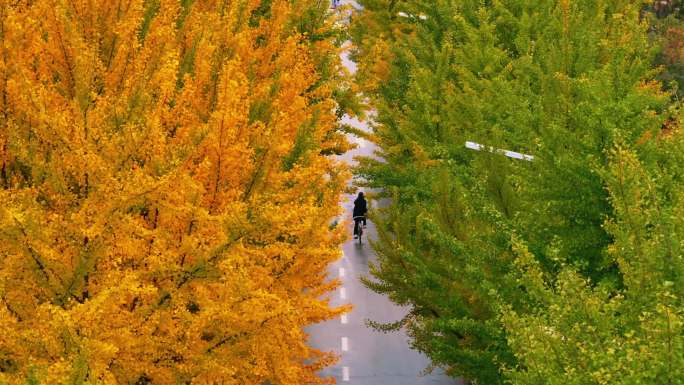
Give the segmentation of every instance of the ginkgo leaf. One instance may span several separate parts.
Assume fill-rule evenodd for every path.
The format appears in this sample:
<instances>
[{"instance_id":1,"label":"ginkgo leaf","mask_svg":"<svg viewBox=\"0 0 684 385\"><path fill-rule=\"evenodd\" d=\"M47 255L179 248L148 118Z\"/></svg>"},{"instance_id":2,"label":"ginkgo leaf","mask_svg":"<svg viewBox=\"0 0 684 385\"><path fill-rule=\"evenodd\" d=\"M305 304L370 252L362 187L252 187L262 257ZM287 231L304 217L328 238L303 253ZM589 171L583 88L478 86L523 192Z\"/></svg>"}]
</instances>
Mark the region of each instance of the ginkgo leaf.
<instances>
[{"instance_id":1,"label":"ginkgo leaf","mask_svg":"<svg viewBox=\"0 0 684 385\"><path fill-rule=\"evenodd\" d=\"M0 2L0 259L0 383L123 383L322 384L331 380L317 377L317 370L333 362L333 355L307 347L304 327L336 316L346 308L332 308L320 296L336 286L326 280L326 266L340 256L341 231L327 225L339 212L338 202L348 175L345 166L326 154L326 148L347 146L339 131L335 109L340 107L333 91L343 81L326 4L316 1L179 1L175 0ZM311 39L307 27L317 30L317 40ZM305 135L306 147L297 144Z\"/></svg>"}]
</instances>

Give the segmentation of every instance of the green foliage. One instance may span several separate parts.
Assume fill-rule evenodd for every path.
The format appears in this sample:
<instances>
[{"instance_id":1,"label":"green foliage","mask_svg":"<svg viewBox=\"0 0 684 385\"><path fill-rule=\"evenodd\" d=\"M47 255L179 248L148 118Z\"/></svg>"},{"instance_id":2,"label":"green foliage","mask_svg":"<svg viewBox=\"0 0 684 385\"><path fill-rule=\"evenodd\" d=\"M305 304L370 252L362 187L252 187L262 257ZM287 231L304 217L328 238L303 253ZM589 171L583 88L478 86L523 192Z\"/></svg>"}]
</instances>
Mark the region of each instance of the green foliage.
<instances>
[{"instance_id":1,"label":"green foliage","mask_svg":"<svg viewBox=\"0 0 684 385\"><path fill-rule=\"evenodd\" d=\"M272 0L262 0L259 6L252 12L249 23L250 27L257 27L260 19L263 18L267 18L267 19L271 17L271 12Z\"/></svg>"},{"instance_id":2,"label":"green foliage","mask_svg":"<svg viewBox=\"0 0 684 385\"><path fill-rule=\"evenodd\" d=\"M149 31L151 25L160 8L160 4L159 0L146 0L144 3L144 12L142 24L138 36L141 43L144 41Z\"/></svg>"},{"instance_id":3,"label":"green foliage","mask_svg":"<svg viewBox=\"0 0 684 385\"><path fill-rule=\"evenodd\" d=\"M314 137L317 117L315 113L309 121L298 128L294 143L294 144L289 154L285 156L282 162L284 171L290 171L298 161L302 161L301 158L315 148L316 143Z\"/></svg>"},{"instance_id":4,"label":"green foliage","mask_svg":"<svg viewBox=\"0 0 684 385\"><path fill-rule=\"evenodd\" d=\"M367 0L351 28L360 69L357 79L378 112L374 136L383 161L363 159L357 172L372 187L385 189L393 204L377 213L379 239L375 246L379 258L366 285L413 309L400 325L407 326L413 345L454 376L462 376L484 384L504 383L506 373L521 383L544 383L544 377L528 377L523 347L531 350L543 364L544 353L527 343L512 325L523 325L531 316L545 320L582 316L571 305L586 301L598 314L609 310L630 284L615 249L619 232L604 223L621 223L610 177L616 161L608 154L619 145L631 150L637 159L675 166L673 151L657 150L662 122L673 119L669 93L663 93L652 68L656 53L638 4L614 0L554 1L508 0L484 3L470 0L402 1ZM464 148L465 140L535 155L535 162L526 162ZM537 294L530 282L538 275L539 291L556 293L560 310L554 313L547 295ZM595 328L610 326L610 320L603 320ZM530 263L520 265L526 254Z\"/></svg>"},{"instance_id":5,"label":"green foliage","mask_svg":"<svg viewBox=\"0 0 684 385\"><path fill-rule=\"evenodd\" d=\"M625 284L623 289L618 291L604 285L596 285L580 275L570 266L565 266L552 282L540 278L544 275L533 256L522 248L518 258L519 274L518 279L539 305L529 313L522 314L509 308L502 313L509 343L519 361L518 367L509 368L508 374L512 384L588 384L599 383L622 384L683 384L684 376L679 369L684 364L684 306L681 286L684 282L681 243L684 227L681 172L673 167L661 167L681 156L668 151L682 152L682 142L661 143L658 162L640 161L634 151L619 149L612 152L605 179L616 217L606 224L614 240L607 253L617 262Z\"/></svg>"}]
</instances>

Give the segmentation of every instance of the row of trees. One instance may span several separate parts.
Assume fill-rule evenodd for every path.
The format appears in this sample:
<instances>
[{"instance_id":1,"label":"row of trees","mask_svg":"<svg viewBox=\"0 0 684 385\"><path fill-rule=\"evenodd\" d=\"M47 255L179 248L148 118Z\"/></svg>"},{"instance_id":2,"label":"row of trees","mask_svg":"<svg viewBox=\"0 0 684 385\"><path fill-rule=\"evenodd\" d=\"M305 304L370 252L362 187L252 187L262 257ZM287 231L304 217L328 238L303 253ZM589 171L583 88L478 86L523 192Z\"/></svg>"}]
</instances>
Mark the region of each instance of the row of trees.
<instances>
[{"instance_id":1,"label":"row of trees","mask_svg":"<svg viewBox=\"0 0 684 385\"><path fill-rule=\"evenodd\" d=\"M338 201L348 175L343 166L327 155L345 151L347 144L336 120L350 101L349 88L338 70L336 31L327 15L327 3L313 0L243 0L237 1L119 0L0 1L0 384L297 384L329 383L315 374L335 357L307 346L304 326L339 315L343 308L332 308L320 297L337 284L326 280L326 265L338 257L343 234L327 225L338 212Z\"/></svg>"},{"instance_id":2,"label":"row of trees","mask_svg":"<svg viewBox=\"0 0 684 385\"><path fill-rule=\"evenodd\" d=\"M668 88L656 79L664 73L655 66L656 60L673 56L665 52L682 41L653 32L674 30L654 28L677 20L656 18L642 3L617 0L507 0L484 2L477 0L364 0L351 30L357 48L358 82L378 114L372 139L377 143L382 161L363 159L358 171L372 187L383 188L393 204L375 213L380 238L374 245L379 257L366 284L412 310L398 323L374 325L387 331L405 326L414 346L453 376L461 376L481 384L684 384L684 249L684 137L681 132L682 113L676 86ZM535 155L535 161L528 162L464 148L467 140ZM665 69L677 73L675 61Z\"/></svg>"}]
</instances>

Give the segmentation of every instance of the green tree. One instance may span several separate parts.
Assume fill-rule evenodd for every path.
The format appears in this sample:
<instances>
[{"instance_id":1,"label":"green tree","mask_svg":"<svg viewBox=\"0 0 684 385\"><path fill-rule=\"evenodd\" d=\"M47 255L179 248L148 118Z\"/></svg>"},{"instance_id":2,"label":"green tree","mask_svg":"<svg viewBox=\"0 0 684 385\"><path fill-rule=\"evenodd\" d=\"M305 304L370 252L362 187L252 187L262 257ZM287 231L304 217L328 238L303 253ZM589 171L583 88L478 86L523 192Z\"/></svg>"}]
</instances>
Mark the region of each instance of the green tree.
<instances>
[{"instance_id":1,"label":"green tree","mask_svg":"<svg viewBox=\"0 0 684 385\"><path fill-rule=\"evenodd\" d=\"M375 1L361 2L364 7L352 28L360 67L358 79L378 113L374 137L384 161L364 160L357 171L374 187L384 188L393 204L375 215L381 235L375 246L379 260L366 284L402 304L412 305L411 313L395 325L375 325L387 329L406 326L416 348L428 354L435 364L446 367L448 373L490 384L503 382L501 367L515 367L517 361L498 313L504 304L519 315L534 311L536 304L513 273L516 256L510 239L520 239L535 257L540 270L553 277L569 265L583 278L616 291L624 286L619 266L607 251L615 236L602 226L614 213L606 187L607 152L618 143L636 146L655 140L669 114L669 97L652 78L653 49L639 5L621 1L540 1L512 0L487 3L476 1ZM535 155L535 162L514 161L496 154L474 152L463 148L466 139Z\"/></svg>"},{"instance_id":2,"label":"green tree","mask_svg":"<svg viewBox=\"0 0 684 385\"><path fill-rule=\"evenodd\" d=\"M683 143L680 135L659 143L656 153L639 156L635 151L621 148L611 152L610 165L603 175L616 216L605 223L615 242L606 250L617 265L625 285L619 290L593 282L582 276L570 265L565 265L555 277L547 275L521 243L516 243L517 251L518 282L529 292L535 306L525 314L509 309L503 311L502 319L505 325L509 344L518 359L518 365L508 369L507 374L512 384L590 384L600 383L621 384L684 384L684 374L680 369L684 364L684 298L681 288L684 283L684 264L682 260L682 243L684 227L684 204L681 193L684 181L681 169Z\"/></svg>"}]
</instances>

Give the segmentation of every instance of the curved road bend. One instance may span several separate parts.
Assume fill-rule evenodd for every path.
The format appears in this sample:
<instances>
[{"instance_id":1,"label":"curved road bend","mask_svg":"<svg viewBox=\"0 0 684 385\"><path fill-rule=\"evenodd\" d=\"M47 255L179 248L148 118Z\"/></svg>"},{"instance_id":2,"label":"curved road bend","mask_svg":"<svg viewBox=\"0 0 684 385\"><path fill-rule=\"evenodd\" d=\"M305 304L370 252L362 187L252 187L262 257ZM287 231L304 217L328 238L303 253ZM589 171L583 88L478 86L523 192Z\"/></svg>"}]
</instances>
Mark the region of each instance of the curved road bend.
<instances>
[{"instance_id":1,"label":"curved road bend","mask_svg":"<svg viewBox=\"0 0 684 385\"><path fill-rule=\"evenodd\" d=\"M375 262L375 255L367 241L362 245L350 238L343 246L344 257L329 267L330 278L339 277L342 283L339 289L331 295L331 304L335 306L348 303L353 304L354 308L351 312L337 319L314 325L307 329L310 345L324 351L333 351L340 355L340 360L337 364L322 371L320 376L333 376L339 384L368 385L453 385L461 383L435 371L429 375L420 375L429 364L429 360L419 352L410 349L407 336L403 331L384 334L365 326L366 319L382 322L393 322L399 320L407 313L408 309L395 305L386 297L373 292L361 284L359 278L369 274L369 263ZM367 156L373 155L375 145L365 140L351 135L349 139L359 147L340 157L349 164L353 164L353 157L360 155ZM351 214L354 195L346 195L342 203L348 219ZM369 130L367 123L345 117L343 122L365 130ZM370 220L363 238L373 238L377 235L374 225ZM345 66L352 72L356 70L356 65L343 55L342 59ZM342 0L342 5L350 2Z\"/></svg>"}]
</instances>

